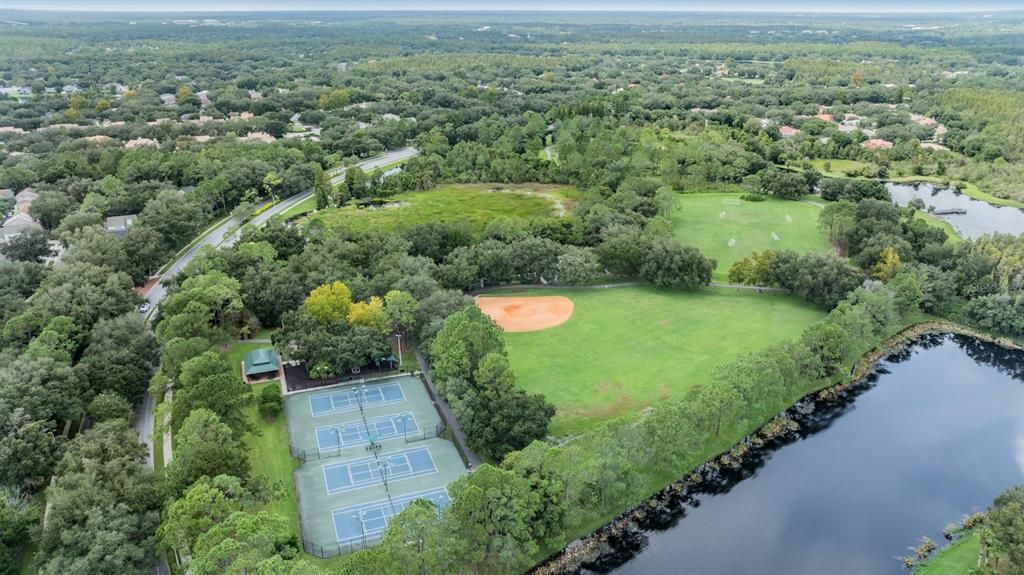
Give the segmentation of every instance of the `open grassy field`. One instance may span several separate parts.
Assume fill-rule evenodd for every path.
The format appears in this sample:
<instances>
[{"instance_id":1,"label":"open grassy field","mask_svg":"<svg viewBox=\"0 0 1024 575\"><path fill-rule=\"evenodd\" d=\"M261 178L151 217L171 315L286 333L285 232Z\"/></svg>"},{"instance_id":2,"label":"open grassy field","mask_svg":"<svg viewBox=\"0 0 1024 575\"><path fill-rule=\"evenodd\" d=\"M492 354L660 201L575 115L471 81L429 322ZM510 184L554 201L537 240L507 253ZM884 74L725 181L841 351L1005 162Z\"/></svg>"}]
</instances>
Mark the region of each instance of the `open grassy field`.
<instances>
[{"instance_id":1,"label":"open grassy field","mask_svg":"<svg viewBox=\"0 0 1024 575\"><path fill-rule=\"evenodd\" d=\"M392 199L389 207L371 209L352 206L322 210L309 218L321 221L328 227L347 226L357 229L379 228L398 229L426 222L463 220L478 228L497 216L517 216L525 218L560 215L570 210L579 195L578 191L573 187L539 184L455 184L424 191L399 194Z\"/></svg>"},{"instance_id":2,"label":"open grassy field","mask_svg":"<svg viewBox=\"0 0 1024 575\"><path fill-rule=\"evenodd\" d=\"M827 177L846 177L847 172L873 167L873 164L856 160L838 159L816 159L811 161L813 168ZM829 164L830 170L825 170L825 164Z\"/></svg>"},{"instance_id":3,"label":"open grassy field","mask_svg":"<svg viewBox=\"0 0 1024 575\"><path fill-rule=\"evenodd\" d=\"M822 312L794 297L712 287L689 292L638 286L612 289L581 289L518 291L516 295L563 295L574 301L574 313L566 323L544 331L505 334L508 351L519 384L528 391L542 393L559 409L550 429L554 435L574 434L593 427L610 417L635 414L659 400L675 396L694 386L710 383L713 369L742 353L760 349L772 343L795 337L807 326L824 316Z\"/></svg>"},{"instance_id":4,"label":"open grassy field","mask_svg":"<svg viewBox=\"0 0 1024 575\"><path fill-rule=\"evenodd\" d=\"M279 487L282 495L281 499L259 506L259 510L266 509L287 519L294 534L300 538L299 520L293 471L298 465L298 461L293 459L290 454L288 434L284 413L272 418L268 418L261 414L254 403L245 408L247 420L255 432L246 435L245 444L249 452L253 475L265 476ZM280 382L276 380L251 386L254 398L267 386L281 386Z\"/></svg>"},{"instance_id":5,"label":"open grassy field","mask_svg":"<svg viewBox=\"0 0 1024 575\"><path fill-rule=\"evenodd\" d=\"M925 565L914 571L914 575L963 575L977 566L980 541L980 534L976 532L966 537L960 539L942 549Z\"/></svg>"},{"instance_id":6,"label":"open grassy field","mask_svg":"<svg viewBox=\"0 0 1024 575\"><path fill-rule=\"evenodd\" d=\"M753 252L768 249L788 249L800 252L831 250L817 224L820 208L801 202L778 200L773 198L760 202L742 201L736 194L688 194L679 198L672 220L677 236L682 243L697 246L708 256L716 259L718 263L713 278L718 281L727 281L730 265Z\"/></svg>"}]
</instances>

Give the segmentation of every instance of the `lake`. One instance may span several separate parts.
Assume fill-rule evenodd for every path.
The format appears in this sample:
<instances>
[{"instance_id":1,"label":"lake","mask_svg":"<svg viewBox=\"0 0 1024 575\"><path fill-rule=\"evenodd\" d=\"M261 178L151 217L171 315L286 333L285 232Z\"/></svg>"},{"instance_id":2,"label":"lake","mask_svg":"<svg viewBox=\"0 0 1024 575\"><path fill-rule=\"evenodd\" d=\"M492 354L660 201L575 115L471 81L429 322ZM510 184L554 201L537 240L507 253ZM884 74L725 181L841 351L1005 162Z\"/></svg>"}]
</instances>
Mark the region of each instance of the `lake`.
<instances>
[{"instance_id":1,"label":"lake","mask_svg":"<svg viewBox=\"0 0 1024 575\"><path fill-rule=\"evenodd\" d=\"M904 207L913 199L922 199L927 206L934 206L937 210L956 209L964 209L968 213L936 216L951 224L961 236L969 239L996 232L1018 235L1024 233L1024 210L1013 207L995 205L957 193L950 189L938 188L928 183L912 184L901 184L889 182L886 186L895 202Z\"/></svg>"},{"instance_id":2,"label":"lake","mask_svg":"<svg viewBox=\"0 0 1024 575\"><path fill-rule=\"evenodd\" d=\"M613 551L585 567L582 572L624 575L683 573L706 575L906 575L899 559L926 534L942 546L942 528L969 513L986 509L997 494L1024 481L1024 354L961 336L930 335L880 363L878 373L850 390L842 399L828 403L805 401L799 436L760 452L738 470L695 491L645 522L642 529L612 540Z\"/></svg>"}]
</instances>

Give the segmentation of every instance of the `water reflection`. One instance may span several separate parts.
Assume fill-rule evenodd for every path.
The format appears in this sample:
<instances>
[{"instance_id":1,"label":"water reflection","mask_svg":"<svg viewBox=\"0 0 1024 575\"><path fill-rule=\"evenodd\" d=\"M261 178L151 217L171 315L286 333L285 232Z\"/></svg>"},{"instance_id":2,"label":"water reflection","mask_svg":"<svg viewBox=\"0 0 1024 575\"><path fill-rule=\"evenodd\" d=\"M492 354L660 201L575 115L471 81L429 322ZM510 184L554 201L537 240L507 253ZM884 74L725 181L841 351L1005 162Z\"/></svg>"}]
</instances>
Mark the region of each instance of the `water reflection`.
<instances>
[{"instance_id":1,"label":"water reflection","mask_svg":"<svg viewBox=\"0 0 1024 575\"><path fill-rule=\"evenodd\" d=\"M1017 208L990 204L956 192L950 189L938 188L928 183L912 184L899 184L889 182L886 186L895 202L904 207L913 199L922 199L927 206L934 206L938 211L955 209L966 210L965 214L938 215L937 217L949 222L960 235L967 238L973 238L992 233L1008 233L1016 235L1024 233L1024 210Z\"/></svg>"},{"instance_id":2,"label":"water reflection","mask_svg":"<svg viewBox=\"0 0 1024 575\"><path fill-rule=\"evenodd\" d=\"M608 552L583 568L582 573L647 574L651 573L746 574L903 574L898 558L923 534L941 541L940 528L965 514L986 507L997 493L1024 480L1024 355L961 336L931 336L886 359L877 374L829 402L807 401L791 410L802 431L752 451L741 467L713 473L696 489L684 494L667 491L656 506L645 506L631 514L638 527L609 535Z\"/></svg>"}]
</instances>

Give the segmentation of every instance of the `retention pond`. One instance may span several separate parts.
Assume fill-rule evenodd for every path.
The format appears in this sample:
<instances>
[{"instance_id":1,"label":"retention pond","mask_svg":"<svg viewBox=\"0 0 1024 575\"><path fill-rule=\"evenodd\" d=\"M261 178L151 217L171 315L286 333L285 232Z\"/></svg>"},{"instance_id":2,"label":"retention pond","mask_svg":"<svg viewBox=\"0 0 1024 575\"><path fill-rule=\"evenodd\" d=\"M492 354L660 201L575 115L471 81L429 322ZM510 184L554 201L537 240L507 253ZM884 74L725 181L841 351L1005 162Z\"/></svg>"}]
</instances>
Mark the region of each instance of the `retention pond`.
<instances>
[{"instance_id":1,"label":"retention pond","mask_svg":"<svg viewBox=\"0 0 1024 575\"><path fill-rule=\"evenodd\" d=\"M927 183L911 184L886 183L886 185L894 201L904 207L913 199L922 199L927 206L933 206L937 212L936 216L950 223L959 234L966 238L974 238L985 234L1006 233L1017 235L1024 233L1024 210L1015 207L994 205L945 188L939 188ZM959 212L938 215L939 212Z\"/></svg>"},{"instance_id":2,"label":"retention pond","mask_svg":"<svg viewBox=\"0 0 1024 575\"><path fill-rule=\"evenodd\" d=\"M926 337L881 362L875 375L850 389L841 399L828 402L805 401L797 418L802 428L798 435L758 453L738 469L724 473L647 516L638 529L610 539L610 551L583 567L582 572L627 575L670 573L710 575L865 575L905 575L900 559L924 535L942 544L941 528L971 512L984 510L1000 492L1024 481L1024 354L962 336L938 335Z\"/></svg>"}]
</instances>

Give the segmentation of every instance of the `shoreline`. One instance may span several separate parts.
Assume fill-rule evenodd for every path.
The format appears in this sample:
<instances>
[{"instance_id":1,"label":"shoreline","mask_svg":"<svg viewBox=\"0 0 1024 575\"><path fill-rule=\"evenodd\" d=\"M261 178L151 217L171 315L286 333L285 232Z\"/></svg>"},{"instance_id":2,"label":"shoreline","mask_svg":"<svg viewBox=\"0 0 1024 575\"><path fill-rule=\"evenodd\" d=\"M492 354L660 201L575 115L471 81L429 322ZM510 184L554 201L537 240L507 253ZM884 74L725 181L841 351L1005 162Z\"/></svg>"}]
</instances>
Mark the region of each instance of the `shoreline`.
<instances>
[{"instance_id":1,"label":"shoreline","mask_svg":"<svg viewBox=\"0 0 1024 575\"><path fill-rule=\"evenodd\" d=\"M536 575L556 575L575 572L584 564L596 560L611 550L610 541L620 539L639 529L638 523L652 513L657 513L668 501L685 496L694 488L717 477L720 469L728 469L737 467L748 454L781 446L801 428L798 422L802 406L808 403L832 403L846 400L849 392L875 374L875 369L881 361L929 335L957 335L969 337L1010 350L1024 351L1024 345L1009 338L1000 337L950 321L927 321L911 325L885 340L855 362L849 381L831 385L809 392L755 431L737 441L730 450L719 453L642 500L639 504L626 509L610 521L587 534L570 542L560 551L549 556L527 572Z\"/></svg>"}]
</instances>

